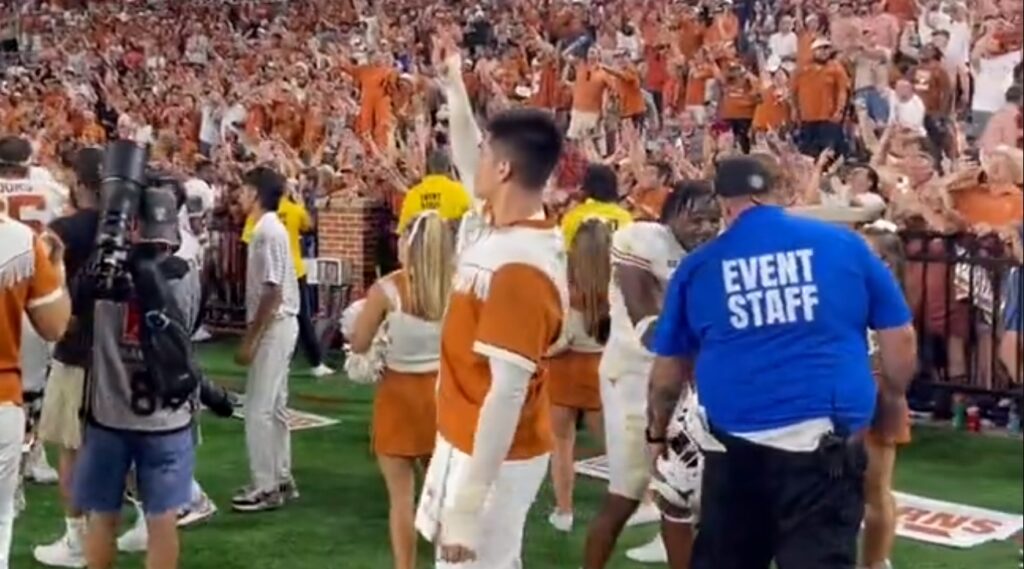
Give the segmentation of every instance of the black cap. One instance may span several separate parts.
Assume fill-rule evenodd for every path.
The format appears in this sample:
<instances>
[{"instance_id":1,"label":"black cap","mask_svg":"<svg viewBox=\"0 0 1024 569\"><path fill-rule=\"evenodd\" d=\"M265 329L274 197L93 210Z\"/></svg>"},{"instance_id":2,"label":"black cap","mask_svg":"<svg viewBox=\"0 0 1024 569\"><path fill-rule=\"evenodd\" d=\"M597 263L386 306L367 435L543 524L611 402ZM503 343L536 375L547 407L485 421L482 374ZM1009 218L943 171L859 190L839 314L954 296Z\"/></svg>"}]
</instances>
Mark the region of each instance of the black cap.
<instances>
[{"instance_id":1,"label":"black cap","mask_svg":"<svg viewBox=\"0 0 1024 569\"><path fill-rule=\"evenodd\" d=\"M75 174L79 182L85 186L92 189L99 189L102 179L102 172L103 152L101 148L97 147L86 147L78 150L75 154L72 160L72 166Z\"/></svg>"},{"instance_id":2,"label":"black cap","mask_svg":"<svg viewBox=\"0 0 1024 569\"><path fill-rule=\"evenodd\" d=\"M29 162L32 154L32 145L27 139L15 136L6 136L0 139L0 164L20 166L25 165Z\"/></svg>"},{"instance_id":3,"label":"black cap","mask_svg":"<svg viewBox=\"0 0 1024 569\"><path fill-rule=\"evenodd\" d=\"M774 183L773 176L767 167L758 159L747 156L725 158L717 164L714 182L714 188L717 195L724 197L735 197L762 194L770 191Z\"/></svg>"}]
</instances>

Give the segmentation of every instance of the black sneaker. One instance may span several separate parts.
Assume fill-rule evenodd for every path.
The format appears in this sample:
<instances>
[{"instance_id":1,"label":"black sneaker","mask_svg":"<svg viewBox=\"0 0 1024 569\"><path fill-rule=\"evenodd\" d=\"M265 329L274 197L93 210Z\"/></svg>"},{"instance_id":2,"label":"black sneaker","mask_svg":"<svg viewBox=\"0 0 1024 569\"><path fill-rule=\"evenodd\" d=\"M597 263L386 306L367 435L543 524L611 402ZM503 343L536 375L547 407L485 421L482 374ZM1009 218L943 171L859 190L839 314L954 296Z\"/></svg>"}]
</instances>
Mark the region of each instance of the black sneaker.
<instances>
[{"instance_id":1,"label":"black sneaker","mask_svg":"<svg viewBox=\"0 0 1024 569\"><path fill-rule=\"evenodd\" d=\"M300 499L300 493L297 484L293 478L279 484L278 492L279 492L285 501L292 501Z\"/></svg>"},{"instance_id":2,"label":"black sneaker","mask_svg":"<svg viewBox=\"0 0 1024 569\"><path fill-rule=\"evenodd\" d=\"M284 505L284 497L278 490L271 491L254 491L244 495L235 496L232 501L232 508L237 512L258 512L278 509Z\"/></svg>"}]
</instances>

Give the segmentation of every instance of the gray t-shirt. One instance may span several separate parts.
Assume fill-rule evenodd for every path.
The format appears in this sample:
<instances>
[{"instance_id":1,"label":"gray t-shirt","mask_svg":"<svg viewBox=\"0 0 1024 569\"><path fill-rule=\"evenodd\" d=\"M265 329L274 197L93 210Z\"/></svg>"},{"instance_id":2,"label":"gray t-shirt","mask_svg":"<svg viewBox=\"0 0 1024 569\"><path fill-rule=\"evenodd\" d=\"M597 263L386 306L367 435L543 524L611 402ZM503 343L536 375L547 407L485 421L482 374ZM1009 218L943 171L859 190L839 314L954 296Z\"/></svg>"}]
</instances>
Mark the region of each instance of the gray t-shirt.
<instances>
[{"instance_id":1,"label":"gray t-shirt","mask_svg":"<svg viewBox=\"0 0 1024 569\"><path fill-rule=\"evenodd\" d=\"M97 300L94 315L93 377L90 382L89 409L91 419L102 426L114 429L150 432L164 432L182 429L190 424L197 405L198 391L193 401L173 410L159 406L151 415L138 415L132 408L132 392L130 380L133 372L143 369L141 350L138 345L137 330L133 330L127 304ZM187 330L197 318L200 305L201 287L198 271L190 270L183 278L169 281L173 296L185 320Z\"/></svg>"}]
</instances>

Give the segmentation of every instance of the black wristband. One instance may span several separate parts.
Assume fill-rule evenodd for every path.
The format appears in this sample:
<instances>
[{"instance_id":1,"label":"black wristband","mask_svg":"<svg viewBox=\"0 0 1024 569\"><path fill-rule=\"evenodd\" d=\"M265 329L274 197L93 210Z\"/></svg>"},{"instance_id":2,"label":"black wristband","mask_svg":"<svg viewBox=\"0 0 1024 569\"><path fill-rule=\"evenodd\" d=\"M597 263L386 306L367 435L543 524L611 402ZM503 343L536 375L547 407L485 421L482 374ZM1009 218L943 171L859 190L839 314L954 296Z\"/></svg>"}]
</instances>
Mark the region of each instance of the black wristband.
<instances>
[{"instance_id":1,"label":"black wristband","mask_svg":"<svg viewBox=\"0 0 1024 569\"><path fill-rule=\"evenodd\" d=\"M652 436L649 426L645 430L645 439L648 444L663 444L667 442L667 438L663 435L659 437Z\"/></svg>"}]
</instances>

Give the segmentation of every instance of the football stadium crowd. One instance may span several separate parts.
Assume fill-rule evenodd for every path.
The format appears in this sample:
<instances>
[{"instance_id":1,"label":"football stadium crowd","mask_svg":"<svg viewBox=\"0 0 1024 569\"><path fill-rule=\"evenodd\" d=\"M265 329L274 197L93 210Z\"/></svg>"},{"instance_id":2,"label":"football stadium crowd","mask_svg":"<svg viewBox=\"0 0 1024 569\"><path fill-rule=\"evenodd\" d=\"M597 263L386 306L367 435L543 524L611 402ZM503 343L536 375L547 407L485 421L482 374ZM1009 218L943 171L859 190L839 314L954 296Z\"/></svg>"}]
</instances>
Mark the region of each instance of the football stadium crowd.
<instances>
[{"instance_id":1,"label":"football stadium crowd","mask_svg":"<svg viewBox=\"0 0 1024 569\"><path fill-rule=\"evenodd\" d=\"M372 447L390 499L388 541L395 569L413 569L421 537L433 545L436 568L507 569L521 567L523 526L541 485L549 479L555 494L551 532L587 525L583 569L605 568L625 526L660 520L661 535L629 557L688 569L887 569L895 536L894 467L898 448L911 442L907 392L915 378L1010 394L1023 380L1024 139L1022 57L1024 4L1018 0L0 0L0 569L7 569L23 479L59 484L66 528L57 542L35 546L34 559L51 567L113 568L118 551L145 552L149 569L178 567L178 529L217 514L194 474L200 407L228 417L243 403L249 480L230 501L233 511L251 513L284 508L299 496L286 417L292 355L300 348L315 377L343 376L326 365L307 259L315 256L318 213L360 199L386 205L391 224L365 230L385 253L377 280L337 318L345 350L344 377L374 386ZM145 391L161 373L146 363L179 336L202 337L204 309L236 247L244 258L237 309L245 315L235 361L249 369L244 396L233 396L200 379L183 399ZM142 310L153 299L97 297L93 282L103 234L129 230L133 264L153 259L166 285L168 307ZM609 468L608 493L593 520L573 517L574 445L582 428L604 443ZM111 214L123 204L114 154L144 148L154 177L140 200L138 228ZM140 511L136 525L118 537L124 504ZM43 443L59 450L58 469L49 467ZM181 377L202 376L195 363Z\"/></svg>"}]
</instances>

